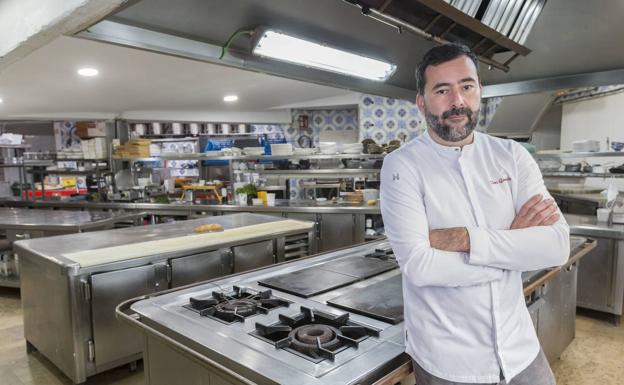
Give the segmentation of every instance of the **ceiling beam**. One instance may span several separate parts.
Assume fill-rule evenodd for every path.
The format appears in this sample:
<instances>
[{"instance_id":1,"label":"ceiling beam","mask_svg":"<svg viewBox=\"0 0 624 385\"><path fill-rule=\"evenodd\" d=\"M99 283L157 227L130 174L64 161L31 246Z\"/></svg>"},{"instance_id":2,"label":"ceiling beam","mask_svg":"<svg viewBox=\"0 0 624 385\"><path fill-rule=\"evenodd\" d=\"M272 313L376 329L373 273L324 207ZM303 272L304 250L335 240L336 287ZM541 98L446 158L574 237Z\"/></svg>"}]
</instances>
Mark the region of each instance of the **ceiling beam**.
<instances>
[{"instance_id":1,"label":"ceiling beam","mask_svg":"<svg viewBox=\"0 0 624 385\"><path fill-rule=\"evenodd\" d=\"M216 45L195 40L111 21L104 20L76 34L75 36L88 39L169 55L215 64L228 66L307 82L359 92L374 94L399 99L414 100L416 96L416 91L384 83L351 77L268 59L257 57L245 52L235 51L230 49L221 60L221 47Z\"/></svg>"},{"instance_id":2,"label":"ceiling beam","mask_svg":"<svg viewBox=\"0 0 624 385\"><path fill-rule=\"evenodd\" d=\"M556 91L564 89L624 84L624 69L614 70L552 77L514 82L483 86L482 97L497 97L544 92L549 91Z\"/></svg>"}]
</instances>

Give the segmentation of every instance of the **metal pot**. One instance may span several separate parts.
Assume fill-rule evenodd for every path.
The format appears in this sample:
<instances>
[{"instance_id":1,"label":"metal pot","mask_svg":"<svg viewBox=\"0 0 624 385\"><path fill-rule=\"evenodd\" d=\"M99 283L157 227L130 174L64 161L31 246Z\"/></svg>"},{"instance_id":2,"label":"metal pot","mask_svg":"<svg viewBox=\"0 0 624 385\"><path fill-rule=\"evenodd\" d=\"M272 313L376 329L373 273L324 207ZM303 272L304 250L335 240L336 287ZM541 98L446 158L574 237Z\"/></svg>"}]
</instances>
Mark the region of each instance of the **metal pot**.
<instances>
[{"instance_id":1,"label":"metal pot","mask_svg":"<svg viewBox=\"0 0 624 385\"><path fill-rule=\"evenodd\" d=\"M181 135L183 130L183 126L182 123L173 123L171 124L172 130L172 134L177 135Z\"/></svg>"},{"instance_id":2,"label":"metal pot","mask_svg":"<svg viewBox=\"0 0 624 385\"><path fill-rule=\"evenodd\" d=\"M208 135L212 135L216 134L217 130L216 124L212 123L207 123L206 126L206 132Z\"/></svg>"},{"instance_id":3,"label":"metal pot","mask_svg":"<svg viewBox=\"0 0 624 385\"><path fill-rule=\"evenodd\" d=\"M145 135L146 131L146 125L142 123L138 123L134 125L134 130L137 135L141 136Z\"/></svg>"},{"instance_id":4,"label":"metal pot","mask_svg":"<svg viewBox=\"0 0 624 385\"><path fill-rule=\"evenodd\" d=\"M222 124L220 125L221 129L221 133L224 134L229 134L231 131L231 124Z\"/></svg>"},{"instance_id":5,"label":"metal pot","mask_svg":"<svg viewBox=\"0 0 624 385\"><path fill-rule=\"evenodd\" d=\"M198 135L200 131L200 124L196 123L190 123L189 126L190 134L193 135Z\"/></svg>"},{"instance_id":6,"label":"metal pot","mask_svg":"<svg viewBox=\"0 0 624 385\"><path fill-rule=\"evenodd\" d=\"M581 163L573 163L569 164L566 164L564 167L564 171L567 172L580 172L581 170Z\"/></svg>"},{"instance_id":7,"label":"metal pot","mask_svg":"<svg viewBox=\"0 0 624 385\"><path fill-rule=\"evenodd\" d=\"M155 135L161 135L162 133L162 123L158 122L155 122L151 123L152 134Z\"/></svg>"},{"instance_id":8,"label":"metal pot","mask_svg":"<svg viewBox=\"0 0 624 385\"><path fill-rule=\"evenodd\" d=\"M247 131L247 125L245 124L238 124L237 127L237 133L246 133Z\"/></svg>"}]
</instances>

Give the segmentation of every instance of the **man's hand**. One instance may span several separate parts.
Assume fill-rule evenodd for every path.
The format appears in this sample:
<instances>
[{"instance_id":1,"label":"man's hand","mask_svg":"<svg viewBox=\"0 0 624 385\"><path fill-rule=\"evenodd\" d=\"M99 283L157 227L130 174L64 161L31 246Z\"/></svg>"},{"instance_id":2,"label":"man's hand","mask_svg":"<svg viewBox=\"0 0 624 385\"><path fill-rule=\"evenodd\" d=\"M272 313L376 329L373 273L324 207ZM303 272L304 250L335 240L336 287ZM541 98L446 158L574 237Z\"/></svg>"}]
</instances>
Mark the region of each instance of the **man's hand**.
<instances>
[{"instance_id":1,"label":"man's hand","mask_svg":"<svg viewBox=\"0 0 624 385\"><path fill-rule=\"evenodd\" d=\"M511 229L519 229L536 226L547 226L552 225L558 221L559 217L556 202L552 199L542 199L542 195L538 194L529 199L522 207L512 223Z\"/></svg>"},{"instance_id":2,"label":"man's hand","mask_svg":"<svg viewBox=\"0 0 624 385\"><path fill-rule=\"evenodd\" d=\"M470 252L470 241L468 232L465 227L456 227L454 228L431 230L429 233L430 247L440 250L455 252Z\"/></svg>"}]
</instances>

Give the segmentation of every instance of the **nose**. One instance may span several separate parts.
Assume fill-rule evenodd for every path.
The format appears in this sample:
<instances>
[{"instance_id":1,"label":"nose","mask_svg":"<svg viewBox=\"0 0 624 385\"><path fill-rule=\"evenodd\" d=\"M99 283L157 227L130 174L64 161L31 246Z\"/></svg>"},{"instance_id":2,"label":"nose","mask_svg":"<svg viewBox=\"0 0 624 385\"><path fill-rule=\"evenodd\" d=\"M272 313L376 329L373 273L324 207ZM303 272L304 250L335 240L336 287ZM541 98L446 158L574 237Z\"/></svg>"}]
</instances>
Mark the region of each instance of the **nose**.
<instances>
[{"instance_id":1,"label":"nose","mask_svg":"<svg viewBox=\"0 0 624 385\"><path fill-rule=\"evenodd\" d=\"M465 102L463 97L459 89L455 88L453 88L450 93L450 97L451 107L459 108L465 106Z\"/></svg>"}]
</instances>

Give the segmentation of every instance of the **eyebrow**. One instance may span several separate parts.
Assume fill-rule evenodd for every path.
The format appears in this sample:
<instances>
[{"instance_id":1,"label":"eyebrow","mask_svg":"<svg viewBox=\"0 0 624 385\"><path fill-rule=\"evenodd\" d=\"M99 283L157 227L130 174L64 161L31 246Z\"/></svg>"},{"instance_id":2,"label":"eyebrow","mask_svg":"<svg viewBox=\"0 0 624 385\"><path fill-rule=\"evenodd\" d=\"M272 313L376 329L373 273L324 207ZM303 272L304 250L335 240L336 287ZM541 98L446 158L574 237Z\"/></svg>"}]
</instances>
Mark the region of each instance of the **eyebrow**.
<instances>
[{"instance_id":1,"label":"eyebrow","mask_svg":"<svg viewBox=\"0 0 624 385\"><path fill-rule=\"evenodd\" d=\"M452 84L450 83L438 83L431 89L434 90L435 90L442 87L450 86ZM475 83L477 82L476 79L475 79L471 77L467 77L460 80L459 83L473 82Z\"/></svg>"}]
</instances>

